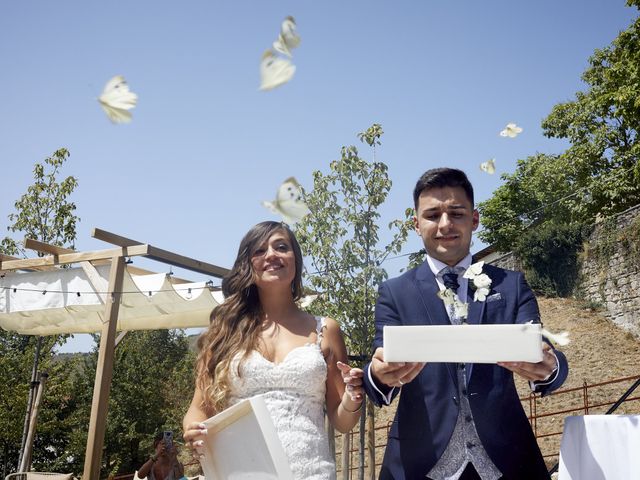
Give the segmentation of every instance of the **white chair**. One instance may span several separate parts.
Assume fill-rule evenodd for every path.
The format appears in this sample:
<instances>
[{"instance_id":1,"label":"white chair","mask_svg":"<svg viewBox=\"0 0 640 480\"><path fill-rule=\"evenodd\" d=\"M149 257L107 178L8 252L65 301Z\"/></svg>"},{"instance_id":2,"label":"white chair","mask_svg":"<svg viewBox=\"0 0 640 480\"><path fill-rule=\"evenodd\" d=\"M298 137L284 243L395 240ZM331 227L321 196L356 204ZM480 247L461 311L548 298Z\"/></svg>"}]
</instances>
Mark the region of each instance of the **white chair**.
<instances>
[{"instance_id":1,"label":"white chair","mask_svg":"<svg viewBox=\"0 0 640 480\"><path fill-rule=\"evenodd\" d=\"M22 473L16 473L10 474L5 477L5 480L76 480L73 474L52 473L42 472L24 472Z\"/></svg>"}]
</instances>

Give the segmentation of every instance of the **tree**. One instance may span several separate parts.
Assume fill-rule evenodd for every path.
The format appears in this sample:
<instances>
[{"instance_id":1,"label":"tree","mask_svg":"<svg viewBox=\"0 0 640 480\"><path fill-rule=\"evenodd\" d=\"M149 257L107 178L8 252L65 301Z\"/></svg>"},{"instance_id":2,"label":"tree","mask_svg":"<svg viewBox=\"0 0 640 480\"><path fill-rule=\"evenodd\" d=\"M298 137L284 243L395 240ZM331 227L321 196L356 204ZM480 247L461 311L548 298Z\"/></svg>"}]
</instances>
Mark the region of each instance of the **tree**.
<instances>
[{"instance_id":1,"label":"tree","mask_svg":"<svg viewBox=\"0 0 640 480\"><path fill-rule=\"evenodd\" d=\"M57 179L60 169L69 156L69 151L63 148L54 152L52 156L45 159L44 164L36 163L34 170L34 183L27 188L27 192L13 204L17 212L9 214L8 218L12 223L7 230L14 232L21 232L24 236L54 245L72 248L76 237L76 225L79 219L74 213L76 209L75 204L67 199L78 185L77 179L70 175L59 183ZM0 250L5 254L14 255L20 252L25 253L20 242L6 236L1 243Z\"/></svg>"},{"instance_id":2,"label":"tree","mask_svg":"<svg viewBox=\"0 0 640 480\"><path fill-rule=\"evenodd\" d=\"M118 345L115 351L114 370L109 405L101 472L102 476L121 473L130 473L138 469L152 452L151 447L154 434L163 430L181 431L181 421L190 403L194 386L193 379L194 352L190 352L188 341L182 330L130 331ZM82 472L86 438L86 428L81 428L90 416L91 400L97 361L98 349L97 342L93 352L85 358L82 376L77 376L72 389L78 407L73 416L73 421L77 428L69 444L69 448L62 457L68 459L63 467L67 471Z\"/></svg>"},{"instance_id":3,"label":"tree","mask_svg":"<svg viewBox=\"0 0 640 480\"><path fill-rule=\"evenodd\" d=\"M378 209L386 199L391 187L386 165L375 160L375 149L383 133L381 125L375 124L357 136L373 149L373 161L369 162L361 158L355 146L342 147L340 160L330 162L330 173L324 174L318 170L313 173L313 190L304 193L304 198L311 212L296 227L296 235L311 263L314 271L307 271L306 278L312 289L321 295L310 306L312 313L330 316L338 321L346 336L346 342L349 353L361 359L370 357L374 333L374 311L376 296L376 286L388 276L381 265L388 255L399 253L412 224L405 220L395 220L389 223L389 229L394 231L390 243L380 247L379 223L380 215ZM360 425L360 479L364 474L364 423ZM369 429L372 433L373 415L370 413Z\"/></svg>"},{"instance_id":4,"label":"tree","mask_svg":"<svg viewBox=\"0 0 640 480\"><path fill-rule=\"evenodd\" d=\"M330 163L330 171L327 175L319 171L313 172L313 190L304 193L304 199L312 213L296 225L295 233L311 263L313 270L306 272L306 279L312 289L320 294L310 309L337 319L345 333L348 350L353 355L368 356L370 352L374 333L373 317L376 295L376 286L388 277L381 265L388 255L399 252L412 225L407 221L394 220L389 223L389 230L396 230L387 246L380 246L378 209L384 202L391 188L385 163L375 161L375 145L380 145L379 139L383 133L380 125L375 124L365 132L359 134L360 138L374 148L374 162L369 162L359 157L356 146L341 147L341 159Z\"/></svg>"},{"instance_id":5,"label":"tree","mask_svg":"<svg viewBox=\"0 0 640 480\"><path fill-rule=\"evenodd\" d=\"M595 51L582 78L587 86L586 90L577 92L574 100L556 105L541 125L547 137L568 139L571 147L557 156L538 154L519 161L517 171L511 175L502 175L506 183L499 188L491 199L479 205L484 227L479 236L483 241L494 244L501 250L509 252L531 225L548 222L563 223L591 223L596 216L608 217L640 202L640 174L638 132L640 120L640 19L639 17L608 46ZM639 0L630 0L626 3L640 8Z\"/></svg>"},{"instance_id":6,"label":"tree","mask_svg":"<svg viewBox=\"0 0 640 480\"><path fill-rule=\"evenodd\" d=\"M10 222L9 231L21 233L27 237L56 245L72 247L76 236L76 224L79 219L74 213L76 206L68 198L78 184L75 177L70 176L58 183L57 177L70 152L63 148L34 166L34 182L14 205L16 211L8 215ZM3 434L0 444L0 455L5 470L18 470L18 453L21 447L21 437L27 427L22 422L24 412L31 403L34 395L29 383L34 384L39 364L41 369L51 369L54 346L65 337L41 338L26 337L0 330L0 341L3 351L0 357L0 372L8 376L6 384L14 388L0 403L0 424ZM65 364L55 366L55 371L50 371L47 402L63 401L62 396L57 397L51 394L70 377L61 370ZM0 252L10 255L24 254L22 242L6 236L0 243ZM41 422L37 443L58 442L54 435L48 436L42 434L47 428L46 422ZM39 461L40 450L34 453L34 461Z\"/></svg>"}]
</instances>

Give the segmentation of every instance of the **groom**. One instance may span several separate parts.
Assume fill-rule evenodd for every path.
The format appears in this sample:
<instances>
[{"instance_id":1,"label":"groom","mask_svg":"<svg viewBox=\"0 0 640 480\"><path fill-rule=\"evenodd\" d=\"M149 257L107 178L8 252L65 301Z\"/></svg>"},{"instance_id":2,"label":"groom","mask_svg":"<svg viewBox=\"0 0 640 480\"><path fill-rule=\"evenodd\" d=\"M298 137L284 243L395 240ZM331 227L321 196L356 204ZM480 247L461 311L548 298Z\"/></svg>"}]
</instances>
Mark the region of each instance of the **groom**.
<instances>
[{"instance_id":1,"label":"groom","mask_svg":"<svg viewBox=\"0 0 640 480\"><path fill-rule=\"evenodd\" d=\"M366 368L364 389L377 406L389 403L402 390L394 422L391 427L379 479L403 480L426 479L441 480L473 479L492 480L533 480L549 478L543 459L515 388L513 372L529 381L532 389L545 395L561 386L568 374L567 360L562 353L543 342L543 360L538 363L516 362L492 364L418 363L386 363L383 359L383 326L393 325L502 324L522 323L539 318L537 301L521 273L484 265L481 272L491 280L483 302L481 296L476 301L466 278L462 275L471 264L470 246L472 233L479 225L479 213L474 208L473 188L463 171L447 168L427 170L418 181L414 190L415 230L422 238L427 254L426 260L420 266L380 285L375 314L376 333L374 343L375 353ZM462 302L468 302L468 312L445 305L437 293L449 289Z\"/></svg>"}]
</instances>

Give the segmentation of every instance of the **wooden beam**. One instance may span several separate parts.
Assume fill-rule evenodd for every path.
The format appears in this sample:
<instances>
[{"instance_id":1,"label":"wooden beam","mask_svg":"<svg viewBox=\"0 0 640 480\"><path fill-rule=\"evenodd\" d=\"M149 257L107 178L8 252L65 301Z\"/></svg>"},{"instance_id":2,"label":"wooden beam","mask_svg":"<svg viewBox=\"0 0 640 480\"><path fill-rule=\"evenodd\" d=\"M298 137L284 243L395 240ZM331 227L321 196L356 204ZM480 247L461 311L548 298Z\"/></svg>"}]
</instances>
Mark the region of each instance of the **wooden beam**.
<instances>
[{"instance_id":1,"label":"wooden beam","mask_svg":"<svg viewBox=\"0 0 640 480\"><path fill-rule=\"evenodd\" d=\"M2 267L2 263L7 261L22 260L20 258L0 253L0 272L4 271L3 270ZM28 269L26 268L20 270L35 271L47 271L54 270L57 268L53 267L33 267Z\"/></svg>"},{"instance_id":2,"label":"wooden beam","mask_svg":"<svg viewBox=\"0 0 640 480\"><path fill-rule=\"evenodd\" d=\"M146 255L146 257L172 265L219 278L222 278L231 271L228 269L204 262L187 257L154 247L149 245L149 251Z\"/></svg>"},{"instance_id":3,"label":"wooden beam","mask_svg":"<svg viewBox=\"0 0 640 480\"><path fill-rule=\"evenodd\" d=\"M115 245L123 247L130 246L142 243L104 230L95 227L92 231L92 237Z\"/></svg>"},{"instance_id":4,"label":"wooden beam","mask_svg":"<svg viewBox=\"0 0 640 480\"><path fill-rule=\"evenodd\" d=\"M147 255L149 251L149 245L135 245L135 246L95 251L71 253L56 255L51 255L38 258L17 260L3 261L0 262L0 270L12 270L27 269L36 267L60 265L87 261L102 260L115 257L120 257Z\"/></svg>"},{"instance_id":5,"label":"wooden beam","mask_svg":"<svg viewBox=\"0 0 640 480\"><path fill-rule=\"evenodd\" d=\"M197 260L149 245L149 252L145 255L151 259L172 265L219 278L221 278L228 274L230 270L225 268ZM119 246L126 247L141 243L136 241L95 227L92 232L93 237Z\"/></svg>"},{"instance_id":6,"label":"wooden beam","mask_svg":"<svg viewBox=\"0 0 640 480\"><path fill-rule=\"evenodd\" d=\"M75 250L46 243L36 240L29 238L25 238L24 243L24 247L33 250L37 251L41 253L47 253L55 255L70 253L75 253Z\"/></svg>"},{"instance_id":7,"label":"wooden beam","mask_svg":"<svg viewBox=\"0 0 640 480\"><path fill-rule=\"evenodd\" d=\"M101 332L98 358L87 442L83 476L82 478L87 480L100 478L100 469L108 409L108 403L113 372L116 331L125 266L124 257L119 255L113 257L109 278L109 288L111 292L112 298L107 300L105 308L105 320Z\"/></svg>"},{"instance_id":8,"label":"wooden beam","mask_svg":"<svg viewBox=\"0 0 640 480\"><path fill-rule=\"evenodd\" d=\"M24 247L43 253L48 253L56 255L71 253L77 253L75 250L58 246L52 245L28 238L27 237L24 241ZM139 275L154 274L158 273L136 267L135 266L127 265L126 269L130 274ZM173 284L192 283L192 281L173 276L169 276L169 281ZM111 260L95 260L90 263L91 266L109 264ZM87 261L81 266L87 271ZM95 287L96 285L91 276L87 273ZM105 288L101 287L100 286L99 291L105 291ZM20 260L17 258L13 258L11 259Z\"/></svg>"}]
</instances>

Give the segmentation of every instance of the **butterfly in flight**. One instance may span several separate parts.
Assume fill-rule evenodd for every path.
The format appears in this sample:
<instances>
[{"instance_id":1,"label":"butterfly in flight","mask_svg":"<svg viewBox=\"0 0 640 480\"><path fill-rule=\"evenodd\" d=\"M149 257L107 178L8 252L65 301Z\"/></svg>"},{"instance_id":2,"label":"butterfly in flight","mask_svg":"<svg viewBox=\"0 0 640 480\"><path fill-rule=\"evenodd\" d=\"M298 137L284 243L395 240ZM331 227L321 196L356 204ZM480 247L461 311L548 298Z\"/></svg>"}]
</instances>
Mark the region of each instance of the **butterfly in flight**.
<instances>
[{"instance_id":1,"label":"butterfly in flight","mask_svg":"<svg viewBox=\"0 0 640 480\"><path fill-rule=\"evenodd\" d=\"M494 174L495 172L495 158L493 158L489 160L480 164L480 169L485 172L489 174Z\"/></svg>"},{"instance_id":2,"label":"butterfly in flight","mask_svg":"<svg viewBox=\"0 0 640 480\"><path fill-rule=\"evenodd\" d=\"M266 50L262 57L260 68L261 81L260 90L270 90L288 82L294 75L296 68L289 60L276 57L271 50Z\"/></svg>"},{"instance_id":3,"label":"butterfly in flight","mask_svg":"<svg viewBox=\"0 0 640 480\"><path fill-rule=\"evenodd\" d=\"M274 201L263 201L262 205L275 213L280 215L286 223L293 224L299 222L306 215L310 212L307 206L302 200L302 195L299 183L294 177L288 177L279 187Z\"/></svg>"},{"instance_id":4,"label":"butterfly in flight","mask_svg":"<svg viewBox=\"0 0 640 480\"><path fill-rule=\"evenodd\" d=\"M136 106L138 97L136 94L130 91L127 83L123 76L117 75L109 80L105 86L103 91L98 100L101 106L109 118L114 123L129 123L132 117L129 111Z\"/></svg>"},{"instance_id":5,"label":"butterfly in flight","mask_svg":"<svg viewBox=\"0 0 640 480\"><path fill-rule=\"evenodd\" d=\"M523 129L515 124L516 123L508 123L506 127L500 132L500 136L505 137L513 138L523 131Z\"/></svg>"},{"instance_id":6,"label":"butterfly in flight","mask_svg":"<svg viewBox=\"0 0 640 480\"><path fill-rule=\"evenodd\" d=\"M276 51L285 55L291 58L291 50L299 46L300 42L300 37L297 32L297 28L295 20L292 16L287 16L282 23L280 33L277 40L273 42L273 47Z\"/></svg>"}]
</instances>

